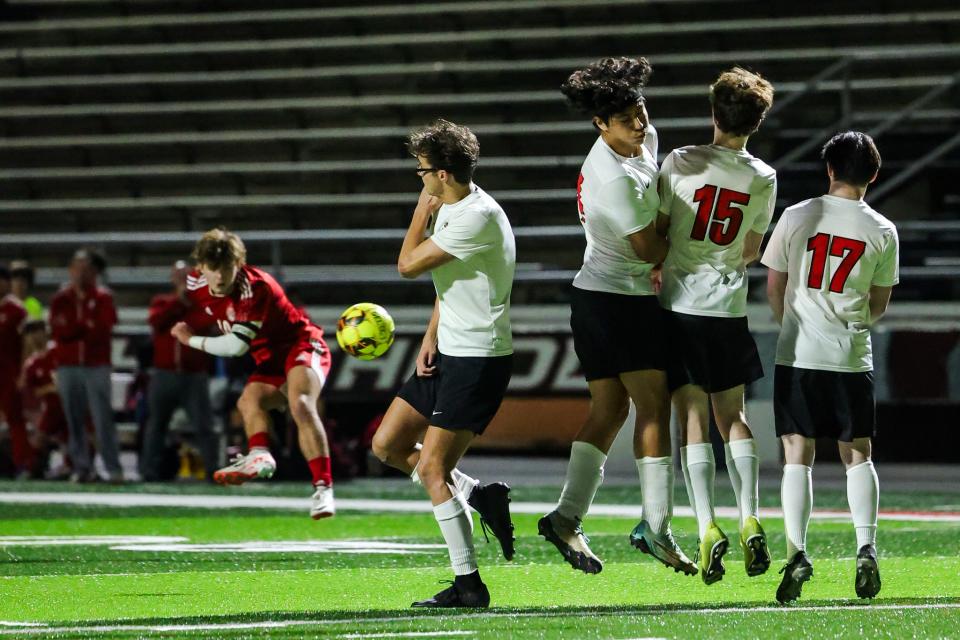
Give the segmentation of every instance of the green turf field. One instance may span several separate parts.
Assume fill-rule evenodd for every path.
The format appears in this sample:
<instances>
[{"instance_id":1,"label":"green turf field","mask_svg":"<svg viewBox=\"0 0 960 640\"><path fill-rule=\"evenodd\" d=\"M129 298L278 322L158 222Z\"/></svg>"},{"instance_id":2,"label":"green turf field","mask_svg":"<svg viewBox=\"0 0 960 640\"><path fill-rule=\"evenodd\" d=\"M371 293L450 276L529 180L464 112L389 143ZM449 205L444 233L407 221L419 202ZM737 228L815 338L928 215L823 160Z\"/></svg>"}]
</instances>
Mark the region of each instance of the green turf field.
<instances>
[{"instance_id":1,"label":"green turf field","mask_svg":"<svg viewBox=\"0 0 960 640\"><path fill-rule=\"evenodd\" d=\"M516 513L517 557L510 564L476 531L482 574L492 593L492 607L486 612L459 615L409 609L410 601L434 594L451 575L436 524L430 514L345 510L329 521L313 522L303 511L284 508L204 508L13 503L8 496L30 492L112 493L138 501L146 494L176 501L178 492L202 501L231 496L267 497L266 505L307 494L303 486L269 483L233 489L169 485L76 488L54 483L0 484L0 638L235 638L266 637L597 638L960 637L960 518L934 520L880 520L879 541L883 590L874 602L856 600L853 590L855 540L851 524L841 518L813 520L808 542L816 573L799 602L782 608L774 600L784 543L780 519L764 519L776 563L764 577L746 578L736 546L727 557L727 576L708 588L698 578L675 574L630 547L626 538L635 521L622 517L590 517L584 525L594 549L606 562L602 573L591 577L572 571L536 533L536 513ZM916 495L887 492L881 495L881 511L959 512L958 493ZM345 503L351 499L422 500L417 488L401 481L340 484L337 496ZM634 487L602 487L596 504L636 504L638 493ZM677 517L673 526L682 547L693 556L696 533L693 518ZM515 488L514 504L556 499L556 487ZM842 492L815 489L815 509L846 508ZM777 506L776 491L764 491L763 506ZM718 504L734 503L718 482ZM735 535L733 520L720 518L720 525ZM687 505L681 489L677 506Z\"/></svg>"}]
</instances>

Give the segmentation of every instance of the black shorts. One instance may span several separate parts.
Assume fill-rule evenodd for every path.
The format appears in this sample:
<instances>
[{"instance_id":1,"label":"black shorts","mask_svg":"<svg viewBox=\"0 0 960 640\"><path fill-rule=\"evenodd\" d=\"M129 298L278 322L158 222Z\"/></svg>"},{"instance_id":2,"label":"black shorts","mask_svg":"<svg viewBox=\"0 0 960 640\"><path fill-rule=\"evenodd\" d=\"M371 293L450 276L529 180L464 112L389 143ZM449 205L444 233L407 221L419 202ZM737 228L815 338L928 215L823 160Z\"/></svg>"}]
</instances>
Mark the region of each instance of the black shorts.
<instances>
[{"instance_id":1,"label":"black shorts","mask_svg":"<svg viewBox=\"0 0 960 640\"><path fill-rule=\"evenodd\" d=\"M695 384L708 393L719 392L753 382L763 377L764 372L756 344L749 330L746 317L717 317L692 315L665 310L671 357L668 369L668 386L671 392L687 384Z\"/></svg>"},{"instance_id":2,"label":"black shorts","mask_svg":"<svg viewBox=\"0 0 960 640\"><path fill-rule=\"evenodd\" d=\"M452 430L466 430L481 435L497 412L501 404L511 377L513 355L490 357L465 357L437 354L435 373L429 377L419 377L415 371L396 395L409 403L414 409L429 420L430 425Z\"/></svg>"},{"instance_id":3,"label":"black shorts","mask_svg":"<svg viewBox=\"0 0 960 640\"><path fill-rule=\"evenodd\" d=\"M808 438L827 437L845 442L851 442L856 438L873 437L875 433L875 404L873 372L838 372L806 369L776 365L774 379L774 406L776 430L777 435L798 434Z\"/></svg>"},{"instance_id":4,"label":"black shorts","mask_svg":"<svg viewBox=\"0 0 960 640\"><path fill-rule=\"evenodd\" d=\"M665 325L663 312L655 295L627 295L585 290L573 287L571 298L571 325L575 350L587 381L617 377L622 373L652 369L665 371L667 367L667 352L664 337Z\"/></svg>"}]
</instances>

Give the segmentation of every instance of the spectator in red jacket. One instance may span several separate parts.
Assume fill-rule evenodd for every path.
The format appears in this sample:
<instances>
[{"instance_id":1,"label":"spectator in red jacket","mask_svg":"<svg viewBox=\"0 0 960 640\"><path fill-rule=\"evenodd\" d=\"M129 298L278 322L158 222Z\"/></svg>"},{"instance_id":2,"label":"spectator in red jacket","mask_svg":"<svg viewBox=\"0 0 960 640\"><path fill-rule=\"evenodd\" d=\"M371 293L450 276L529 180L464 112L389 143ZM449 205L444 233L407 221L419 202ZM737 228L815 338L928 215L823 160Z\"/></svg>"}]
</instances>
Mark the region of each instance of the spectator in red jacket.
<instances>
[{"instance_id":1,"label":"spectator in red jacket","mask_svg":"<svg viewBox=\"0 0 960 640\"><path fill-rule=\"evenodd\" d=\"M34 449L45 461L50 459L50 451L58 450L64 463L57 469L48 469L46 477L50 479L66 478L69 473L68 456L66 449L68 438L68 427L54 379L55 364L52 343L48 343L48 336L44 320L32 320L25 324L23 330L25 352L32 353L24 361L21 377L21 389L26 403L28 397L38 404L39 413L34 417ZM86 426L88 432L93 432L92 426L88 419Z\"/></svg>"},{"instance_id":2,"label":"spectator in red jacket","mask_svg":"<svg viewBox=\"0 0 960 640\"><path fill-rule=\"evenodd\" d=\"M148 417L140 463L141 475L145 481L161 480L161 467L166 436L173 413L181 405L188 414L204 460L206 475L209 480L220 464L217 439L212 429L212 414L209 395L209 380L210 356L204 352L186 347L170 334L170 330L177 322L186 321L193 327L202 327L213 323L191 303L187 295L186 281L190 269L184 261L176 261L170 274L174 292L154 296L150 303L149 320L153 334L153 369L148 388Z\"/></svg>"},{"instance_id":3,"label":"spectator in red jacket","mask_svg":"<svg viewBox=\"0 0 960 640\"><path fill-rule=\"evenodd\" d=\"M18 383L20 376L23 353L22 327L27 318L27 312L21 301L11 293L11 273L5 266L0 265L0 415L8 425L11 441L14 472L17 477L28 477L32 470L34 459L34 452L29 442Z\"/></svg>"},{"instance_id":4,"label":"spectator in red jacket","mask_svg":"<svg viewBox=\"0 0 960 640\"><path fill-rule=\"evenodd\" d=\"M56 381L69 427L69 448L74 470L71 480L81 482L96 479L88 449L84 421L87 411L92 415L97 437L97 448L102 458L111 482L123 482L123 476L119 461L118 441L111 402L111 348L112 330L118 321L111 291L98 285L98 279L107 266L103 256L93 250L81 249L75 253L69 267L69 282L55 295L50 304L50 328L55 345Z\"/></svg>"}]
</instances>

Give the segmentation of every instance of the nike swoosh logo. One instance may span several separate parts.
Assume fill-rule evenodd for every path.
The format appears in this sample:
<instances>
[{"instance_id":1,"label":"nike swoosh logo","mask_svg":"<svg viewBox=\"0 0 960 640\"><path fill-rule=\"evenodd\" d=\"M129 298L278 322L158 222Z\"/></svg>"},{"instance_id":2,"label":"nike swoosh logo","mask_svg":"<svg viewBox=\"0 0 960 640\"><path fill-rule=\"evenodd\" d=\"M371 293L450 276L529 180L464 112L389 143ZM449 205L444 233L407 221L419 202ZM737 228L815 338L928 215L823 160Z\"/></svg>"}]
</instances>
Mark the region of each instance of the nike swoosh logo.
<instances>
[{"instance_id":1,"label":"nike swoosh logo","mask_svg":"<svg viewBox=\"0 0 960 640\"><path fill-rule=\"evenodd\" d=\"M432 415L437 415L442 413L442 411L433 411Z\"/></svg>"}]
</instances>

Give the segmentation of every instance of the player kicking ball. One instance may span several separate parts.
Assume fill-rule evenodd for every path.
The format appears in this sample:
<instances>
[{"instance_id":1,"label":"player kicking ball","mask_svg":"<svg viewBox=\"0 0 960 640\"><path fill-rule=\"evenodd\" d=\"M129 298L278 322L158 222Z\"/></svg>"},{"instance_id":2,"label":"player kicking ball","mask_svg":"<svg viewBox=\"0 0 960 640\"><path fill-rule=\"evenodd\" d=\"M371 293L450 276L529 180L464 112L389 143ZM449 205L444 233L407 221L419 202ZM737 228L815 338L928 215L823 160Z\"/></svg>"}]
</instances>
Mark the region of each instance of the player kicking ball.
<instances>
[{"instance_id":1,"label":"player kicking ball","mask_svg":"<svg viewBox=\"0 0 960 640\"><path fill-rule=\"evenodd\" d=\"M219 228L205 232L191 253L197 269L187 277L188 300L199 311L191 317L205 317L218 327L222 335L214 337L195 335L193 331L206 329L180 322L171 329L171 334L183 344L216 356L238 357L251 352L256 365L236 405L243 418L249 449L247 455L240 455L229 465L215 472L213 478L219 484L236 485L254 479L272 477L277 465L269 450L269 411L288 407L298 429L298 443L312 474L314 490L310 515L314 520L333 516L335 511L329 449L325 432L317 411L317 403L331 364L330 353L323 339L322 329L309 321L303 312L290 303L283 289L272 276L258 268L246 264L246 249L238 235Z\"/></svg>"},{"instance_id":2,"label":"player kicking ball","mask_svg":"<svg viewBox=\"0 0 960 640\"><path fill-rule=\"evenodd\" d=\"M876 178L882 160L872 139L866 134L850 131L834 136L821 150L830 182L828 194L796 204L784 211L772 234L761 263L769 267L767 288L770 305L781 327L777 348L774 394L776 430L783 443L785 456L781 492L787 541L787 560L776 596L780 604L799 599L803 584L813 576L813 567L806 551L806 536L812 505L812 472L816 437L836 438L847 477L847 495L857 539L855 591L860 598L874 598L881 589L876 547L879 486L871 455L875 423L874 379L870 328L885 312L898 277L898 236L894 224L863 202L866 189Z\"/></svg>"},{"instance_id":3,"label":"player kicking ball","mask_svg":"<svg viewBox=\"0 0 960 640\"><path fill-rule=\"evenodd\" d=\"M681 432L681 463L688 495L699 525L698 566L702 580L709 585L721 580L725 572L723 558L730 543L714 519L715 460L709 434L711 408L726 451L726 464L739 510L740 541L748 577L765 573L771 564L765 534L758 517L758 451L745 415L744 386L764 376L762 364L746 318L747 265L759 257L760 245L771 219L776 199L776 171L745 150L749 138L759 127L773 101L773 86L760 76L738 67L722 72L709 90L714 127L712 144L689 146L674 150L663 162L659 178L660 210L657 228L669 238L670 250L663 265L660 301L668 317L670 349L674 356L667 377Z\"/></svg>"},{"instance_id":4,"label":"player kicking ball","mask_svg":"<svg viewBox=\"0 0 960 640\"><path fill-rule=\"evenodd\" d=\"M392 402L373 440L373 451L381 460L420 481L431 498L434 514L447 546L455 577L450 587L425 600L412 603L414 607L453 607L486 608L491 596L479 573L473 541L473 523L468 506L477 510L485 527L489 525L510 560L513 555L513 526L509 517L509 487L501 483L483 486L455 468L475 437L483 432L499 409L512 373L513 348L509 309L515 265L515 241L509 221L499 204L471 181L480 151L476 136L466 127L441 120L411 135L407 146L415 159L423 187L397 261L400 275L411 279L429 271L438 295L417 359L416 370Z\"/></svg>"},{"instance_id":5,"label":"player kicking ball","mask_svg":"<svg viewBox=\"0 0 960 640\"><path fill-rule=\"evenodd\" d=\"M652 70L646 58L605 58L571 74L560 90L572 106L590 118L599 135L584 162L578 182L578 207L587 242L582 268L574 278L571 299L571 324L575 349L590 392L589 414L572 445L565 482L557 508L538 520L539 533L555 546L571 567L593 575L602 571L602 562L590 548L581 526L603 478L603 469L609 449L627 417L630 399L636 405L634 452L642 490L643 518L630 535L631 544L669 567L693 576L697 569L676 544L670 529L673 501L673 471L669 426L670 412L666 372L669 355L663 338L666 328L649 274L667 255L668 243L656 231L657 135L649 120L642 91ZM623 318L630 318L631 334L624 336Z\"/></svg>"}]
</instances>

